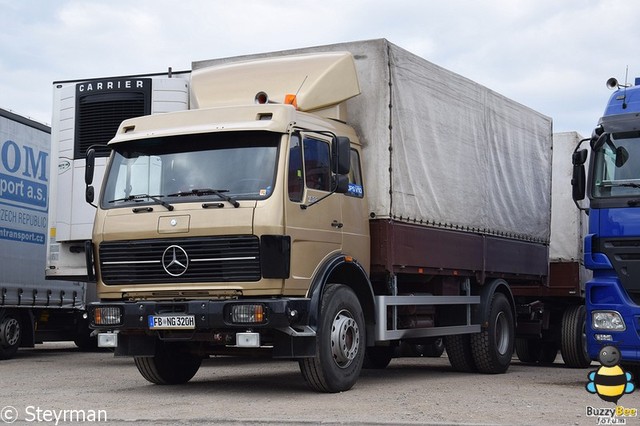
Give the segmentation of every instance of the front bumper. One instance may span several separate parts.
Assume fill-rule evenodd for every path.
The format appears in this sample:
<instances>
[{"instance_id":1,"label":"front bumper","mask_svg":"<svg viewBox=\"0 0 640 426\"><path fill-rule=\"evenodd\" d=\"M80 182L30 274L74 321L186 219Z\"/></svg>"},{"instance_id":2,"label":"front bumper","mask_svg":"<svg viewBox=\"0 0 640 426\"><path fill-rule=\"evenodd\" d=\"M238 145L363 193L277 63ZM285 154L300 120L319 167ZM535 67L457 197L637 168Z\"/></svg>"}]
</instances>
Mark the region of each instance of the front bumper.
<instances>
[{"instance_id":1,"label":"front bumper","mask_svg":"<svg viewBox=\"0 0 640 426\"><path fill-rule=\"evenodd\" d=\"M204 353L219 353L221 349L239 347L236 341L237 337L248 331L260 335L260 341L264 343L261 348L271 348L273 357L282 358L299 358L315 356L315 331L309 327L310 300L303 298L251 299L214 300L168 301L106 302L91 303L88 308L91 327L101 333L116 333L116 355L135 356L153 356L155 352L155 344L158 340L171 341L188 345ZM194 328L184 329L150 329L149 318L164 315L193 316L195 323ZM256 305L260 307L262 315L257 318L238 317L237 312ZM103 312L109 312L109 318L105 319Z\"/></svg>"},{"instance_id":2,"label":"front bumper","mask_svg":"<svg viewBox=\"0 0 640 426\"><path fill-rule=\"evenodd\" d=\"M601 350L604 346L615 346L620 352L622 363L640 363L640 307L631 300L623 289L619 280L614 277L596 277L586 283L586 306L587 310L586 327L587 347L590 358L597 361ZM621 320L623 328L619 330L598 328L594 326L593 312L606 312L615 313Z\"/></svg>"}]
</instances>

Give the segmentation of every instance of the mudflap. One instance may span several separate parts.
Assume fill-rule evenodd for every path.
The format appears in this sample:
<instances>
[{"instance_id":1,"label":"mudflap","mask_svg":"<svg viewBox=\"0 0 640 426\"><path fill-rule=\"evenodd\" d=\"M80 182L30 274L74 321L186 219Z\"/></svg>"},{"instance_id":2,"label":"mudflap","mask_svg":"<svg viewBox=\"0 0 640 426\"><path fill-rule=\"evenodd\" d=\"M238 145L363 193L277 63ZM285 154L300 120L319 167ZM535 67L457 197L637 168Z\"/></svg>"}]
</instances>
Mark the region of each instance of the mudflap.
<instances>
[{"instance_id":1,"label":"mudflap","mask_svg":"<svg viewBox=\"0 0 640 426\"><path fill-rule=\"evenodd\" d=\"M316 337L315 333L310 332L294 334L280 331L276 331L274 334L274 344L272 354L273 358L283 358L294 359L315 357L316 352Z\"/></svg>"},{"instance_id":2,"label":"mudflap","mask_svg":"<svg viewBox=\"0 0 640 426\"><path fill-rule=\"evenodd\" d=\"M119 332L118 337L118 344L115 350L115 357L146 356L154 356L155 354L157 338L155 336L141 335L127 335Z\"/></svg>"}]
</instances>

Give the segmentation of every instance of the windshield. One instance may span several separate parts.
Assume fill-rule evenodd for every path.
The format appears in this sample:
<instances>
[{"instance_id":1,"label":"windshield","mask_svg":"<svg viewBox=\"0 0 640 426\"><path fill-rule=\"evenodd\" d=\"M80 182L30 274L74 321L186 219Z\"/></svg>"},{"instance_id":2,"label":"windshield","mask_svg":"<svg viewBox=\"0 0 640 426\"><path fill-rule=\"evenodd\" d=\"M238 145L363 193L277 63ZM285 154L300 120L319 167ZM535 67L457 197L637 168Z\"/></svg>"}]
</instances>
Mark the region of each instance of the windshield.
<instances>
[{"instance_id":1,"label":"windshield","mask_svg":"<svg viewBox=\"0 0 640 426\"><path fill-rule=\"evenodd\" d=\"M640 132L617 133L611 134L606 143L596 151L593 164L593 186L592 193L594 198L633 197L640 197Z\"/></svg>"},{"instance_id":2,"label":"windshield","mask_svg":"<svg viewBox=\"0 0 640 426\"><path fill-rule=\"evenodd\" d=\"M116 147L103 190L101 207L106 208L119 207L123 205L166 202L166 203L193 202L195 198L219 201L229 201L232 205L238 200L257 200L269 197L274 184L278 146L280 135L266 132L233 132L175 136L140 140Z\"/></svg>"}]
</instances>

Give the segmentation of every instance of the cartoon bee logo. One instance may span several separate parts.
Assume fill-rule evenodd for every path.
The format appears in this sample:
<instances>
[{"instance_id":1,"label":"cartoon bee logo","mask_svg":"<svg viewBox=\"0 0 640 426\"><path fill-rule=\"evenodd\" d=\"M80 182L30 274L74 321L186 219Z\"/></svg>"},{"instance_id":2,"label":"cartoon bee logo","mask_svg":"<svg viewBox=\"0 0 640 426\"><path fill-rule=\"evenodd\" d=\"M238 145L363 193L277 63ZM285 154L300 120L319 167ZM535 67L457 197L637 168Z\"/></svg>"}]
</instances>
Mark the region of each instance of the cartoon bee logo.
<instances>
[{"instance_id":1,"label":"cartoon bee logo","mask_svg":"<svg viewBox=\"0 0 640 426\"><path fill-rule=\"evenodd\" d=\"M591 393L597 394L602 400L615 403L615 405L622 395L632 393L635 388L632 379L632 375L621 368L618 364L621 358L618 349L612 346L606 346L600 351L599 360L602 365L598 370L591 371L588 375L589 382L586 386L586 390Z\"/></svg>"}]
</instances>

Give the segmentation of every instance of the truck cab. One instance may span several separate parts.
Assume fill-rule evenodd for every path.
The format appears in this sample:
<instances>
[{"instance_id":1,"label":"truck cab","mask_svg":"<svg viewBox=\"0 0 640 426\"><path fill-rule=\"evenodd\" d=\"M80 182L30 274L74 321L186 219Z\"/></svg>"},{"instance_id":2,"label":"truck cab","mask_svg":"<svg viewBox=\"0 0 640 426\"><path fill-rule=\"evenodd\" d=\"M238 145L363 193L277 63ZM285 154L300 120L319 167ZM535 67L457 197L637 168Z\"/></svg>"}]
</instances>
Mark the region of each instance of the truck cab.
<instances>
[{"instance_id":1,"label":"truck cab","mask_svg":"<svg viewBox=\"0 0 640 426\"><path fill-rule=\"evenodd\" d=\"M221 67L192 75L192 110L125 120L109 144L112 152L97 206L92 251L100 303L92 307L93 326L104 331L117 327L117 333L100 333L101 346L115 346L118 354L134 356L142 375L156 383L179 382L194 375L202 355L231 345L240 350L272 350L275 357L314 357L318 313L312 309L324 290L318 278L326 274L367 277L369 261L369 235L367 202L360 162L360 145L354 130L340 121L341 103L360 92L356 80L342 80L342 88L327 91L322 79L332 72L345 75L344 68L354 67L351 55L341 53L316 56L313 61L303 57L307 82L294 93L283 93L280 78L270 87L257 73L255 84L244 82L242 91L233 86L235 66ZM331 320L343 329L336 335L333 355L341 360L340 367L360 368L361 359L354 359L354 354L363 352L365 342L358 330L373 327L373 319L358 309L341 309ZM173 343L181 331L204 328L218 332L195 337L187 348ZM352 291L364 294L364 311L372 313L372 293L365 280L354 280ZM265 64L286 75L291 68L299 73L301 64L292 59ZM161 357L169 353L187 366L180 373L170 372ZM206 97L199 88L201 84L208 90L217 89L216 96ZM87 183L91 182L92 156L89 152ZM87 201L93 202L93 187L87 187ZM141 324L151 332L140 336Z\"/></svg>"},{"instance_id":2,"label":"truck cab","mask_svg":"<svg viewBox=\"0 0 640 426\"><path fill-rule=\"evenodd\" d=\"M640 79L636 79L635 86L621 85L612 78L607 85L616 90L610 98L604 113L590 139L590 160L588 164L588 180L585 181L584 165L587 157L587 150L577 147L574 156L574 199L578 201L584 198L584 183L589 197L589 232L585 239L585 266L593 271L593 279L586 284L587 330L588 351L592 359L597 359L599 351L605 346L616 346L621 353L621 362L638 371L640 360L640 266L638 260L640 253L640 122L637 115L640 110Z\"/></svg>"}]
</instances>

